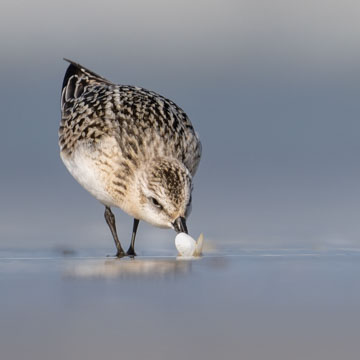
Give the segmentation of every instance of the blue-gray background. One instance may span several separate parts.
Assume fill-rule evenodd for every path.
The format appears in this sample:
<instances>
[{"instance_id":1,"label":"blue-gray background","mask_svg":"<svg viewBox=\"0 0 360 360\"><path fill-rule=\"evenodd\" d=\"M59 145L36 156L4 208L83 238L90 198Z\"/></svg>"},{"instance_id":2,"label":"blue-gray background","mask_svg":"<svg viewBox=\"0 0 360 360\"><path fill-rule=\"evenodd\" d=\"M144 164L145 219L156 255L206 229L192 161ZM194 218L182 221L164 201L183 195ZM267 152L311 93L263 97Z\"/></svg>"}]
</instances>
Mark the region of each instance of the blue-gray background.
<instances>
[{"instance_id":1,"label":"blue-gray background","mask_svg":"<svg viewBox=\"0 0 360 360\"><path fill-rule=\"evenodd\" d=\"M195 236L202 231L217 245L235 243L245 247L358 247L360 230L359 98L360 42L359 2L349 0L281 1L186 0L178 1L65 1L59 2L2 0L0 7L0 98L1 110L0 173L0 248L25 248L68 246L75 248L102 247L113 250L111 236L103 219L103 208L72 179L58 156L57 132L60 116L59 101L61 82L67 66L62 57L73 59L117 83L138 85L158 92L172 99L187 112L203 142L203 157L195 182L193 213L189 220L190 232ZM158 245L173 244L174 233L141 224L137 249ZM128 216L116 211L120 238L128 242L132 221Z\"/></svg>"}]
</instances>

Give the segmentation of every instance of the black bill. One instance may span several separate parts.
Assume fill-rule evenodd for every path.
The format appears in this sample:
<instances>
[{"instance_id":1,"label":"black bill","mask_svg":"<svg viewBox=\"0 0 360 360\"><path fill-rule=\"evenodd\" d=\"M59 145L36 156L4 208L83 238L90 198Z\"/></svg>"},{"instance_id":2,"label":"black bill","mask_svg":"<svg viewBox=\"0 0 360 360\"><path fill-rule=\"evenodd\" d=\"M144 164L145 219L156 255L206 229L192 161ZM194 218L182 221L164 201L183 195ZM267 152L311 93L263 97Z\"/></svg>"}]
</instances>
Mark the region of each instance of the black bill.
<instances>
[{"instance_id":1,"label":"black bill","mask_svg":"<svg viewBox=\"0 0 360 360\"><path fill-rule=\"evenodd\" d=\"M178 233L183 232L187 234L188 234L188 232L186 224L186 219L183 217L179 217L172 223L176 232Z\"/></svg>"}]
</instances>

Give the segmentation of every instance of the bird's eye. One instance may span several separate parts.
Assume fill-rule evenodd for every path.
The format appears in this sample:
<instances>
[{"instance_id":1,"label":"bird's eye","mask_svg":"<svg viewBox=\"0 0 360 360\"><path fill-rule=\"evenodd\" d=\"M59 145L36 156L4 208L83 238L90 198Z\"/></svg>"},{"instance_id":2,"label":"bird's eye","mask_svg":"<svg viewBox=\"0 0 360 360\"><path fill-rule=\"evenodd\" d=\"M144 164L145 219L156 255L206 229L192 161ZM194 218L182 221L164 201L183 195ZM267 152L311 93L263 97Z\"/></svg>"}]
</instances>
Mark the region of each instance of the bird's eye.
<instances>
[{"instance_id":1,"label":"bird's eye","mask_svg":"<svg viewBox=\"0 0 360 360\"><path fill-rule=\"evenodd\" d=\"M155 198L151 197L149 198L151 203L156 207L160 209L164 208L162 206Z\"/></svg>"}]
</instances>

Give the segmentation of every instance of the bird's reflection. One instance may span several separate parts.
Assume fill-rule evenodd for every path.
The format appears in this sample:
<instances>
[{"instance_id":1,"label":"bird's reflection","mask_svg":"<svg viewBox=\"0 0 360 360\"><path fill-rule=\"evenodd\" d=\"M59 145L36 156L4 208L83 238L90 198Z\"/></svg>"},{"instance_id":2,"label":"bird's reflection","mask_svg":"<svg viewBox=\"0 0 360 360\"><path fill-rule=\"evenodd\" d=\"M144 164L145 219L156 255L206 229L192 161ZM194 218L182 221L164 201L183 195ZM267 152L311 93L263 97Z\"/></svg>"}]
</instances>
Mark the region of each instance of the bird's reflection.
<instances>
[{"instance_id":1,"label":"bird's reflection","mask_svg":"<svg viewBox=\"0 0 360 360\"><path fill-rule=\"evenodd\" d=\"M105 261L93 260L89 260L71 267L66 270L65 275L70 277L81 278L124 278L161 278L170 277L190 273L192 266L192 261L178 261L175 259L146 259L136 258L134 259L110 259Z\"/></svg>"}]
</instances>

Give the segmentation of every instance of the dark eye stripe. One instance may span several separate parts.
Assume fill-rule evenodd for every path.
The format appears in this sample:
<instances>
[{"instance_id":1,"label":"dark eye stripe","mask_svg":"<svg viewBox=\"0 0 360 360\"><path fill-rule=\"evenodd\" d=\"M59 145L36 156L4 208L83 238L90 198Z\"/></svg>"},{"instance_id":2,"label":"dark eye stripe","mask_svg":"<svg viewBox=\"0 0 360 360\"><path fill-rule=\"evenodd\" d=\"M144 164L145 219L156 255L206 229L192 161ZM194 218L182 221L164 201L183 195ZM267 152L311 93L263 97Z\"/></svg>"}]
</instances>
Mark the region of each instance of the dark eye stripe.
<instances>
[{"instance_id":1,"label":"dark eye stripe","mask_svg":"<svg viewBox=\"0 0 360 360\"><path fill-rule=\"evenodd\" d=\"M157 201L158 200L152 197L149 198L149 199L152 204L156 207L160 209L163 209L163 206Z\"/></svg>"}]
</instances>

